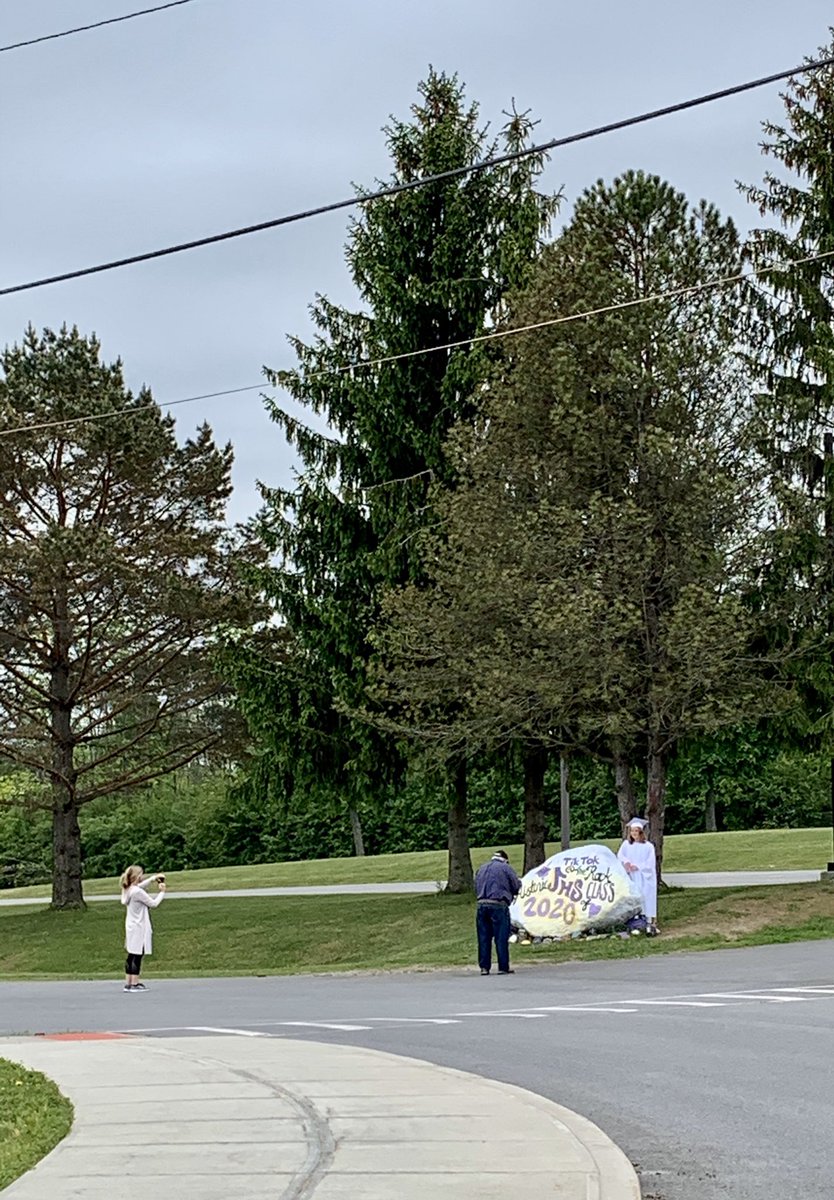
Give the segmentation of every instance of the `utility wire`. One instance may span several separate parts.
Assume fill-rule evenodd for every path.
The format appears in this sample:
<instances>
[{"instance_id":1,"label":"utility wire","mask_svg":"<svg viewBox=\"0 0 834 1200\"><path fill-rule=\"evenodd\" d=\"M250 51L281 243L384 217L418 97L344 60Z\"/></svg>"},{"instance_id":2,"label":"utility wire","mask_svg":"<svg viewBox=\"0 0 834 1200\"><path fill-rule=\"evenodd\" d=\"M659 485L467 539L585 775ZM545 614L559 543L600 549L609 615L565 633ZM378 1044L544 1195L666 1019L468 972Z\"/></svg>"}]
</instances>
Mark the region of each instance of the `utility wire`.
<instances>
[{"instance_id":1,"label":"utility wire","mask_svg":"<svg viewBox=\"0 0 834 1200\"><path fill-rule=\"evenodd\" d=\"M657 301L679 298L714 288L744 281L760 275L777 271L786 271L795 266L834 257L833 250L793 260L789 263L772 263L765 266L666 291L558 317L519 327L511 327L427 348L403 352L370 360L363 360L327 371L312 374L309 378L313 380L362 368L382 366L432 353L451 350L572 322L637 307Z\"/></svg>"},{"instance_id":2,"label":"utility wire","mask_svg":"<svg viewBox=\"0 0 834 1200\"><path fill-rule=\"evenodd\" d=\"M0 430L0 437L8 436L28 430L35 431L62 428L74 425L127 416L157 408L167 408L213 398L224 397L263 388L263 383L195 395L162 403L155 401L148 403L102 413L84 415L76 417L21 426Z\"/></svg>"},{"instance_id":3,"label":"utility wire","mask_svg":"<svg viewBox=\"0 0 834 1200\"><path fill-rule=\"evenodd\" d=\"M312 373L307 378L311 380L330 378L359 370L380 367L430 354L452 350L634 308L655 302L680 298L775 272L786 272L798 266L834 257L834 250L803 256L789 262L773 263L698 283L615 303L522 326L513 326L450 342L370 359L363 359L324 371ZM0 438L24 432L33 432L68 427L77 424L128 416L153 408L168 408L201 400L263 389L263 383L197 395L167 402L156 402L108 412L0 429Z\"/></svg>"},{"instance_id":4,"label":"utility wire","mask_svg":"<svg viewBox=\"0 0 834 1200\"><path fill-rule=\"evenodd\" d=\"M515 151L488 158L476 163L384 187L373 191L289 214L251 225L78 269L22 283L0 288L0 296L18 293L188 251L204 246L234 239L389 197L430 185L458 178L600 136L723 99L801 74L822 69L834 65L832 56L680 102Z\"/></svg>"},{"instance_id":5,"label":"utility wire","mask_svg":"<svg viewBox=\"0 0 834 1200\"><path fill-rule=\"evenodd\" d=\"M75 34L126 21L142 16L147 15L191 3L193 0L170 0L170 2L81 26L15 43L0 47L0 53L18 49L49 41L56 40Z\"/></svg>"}]
</instances>

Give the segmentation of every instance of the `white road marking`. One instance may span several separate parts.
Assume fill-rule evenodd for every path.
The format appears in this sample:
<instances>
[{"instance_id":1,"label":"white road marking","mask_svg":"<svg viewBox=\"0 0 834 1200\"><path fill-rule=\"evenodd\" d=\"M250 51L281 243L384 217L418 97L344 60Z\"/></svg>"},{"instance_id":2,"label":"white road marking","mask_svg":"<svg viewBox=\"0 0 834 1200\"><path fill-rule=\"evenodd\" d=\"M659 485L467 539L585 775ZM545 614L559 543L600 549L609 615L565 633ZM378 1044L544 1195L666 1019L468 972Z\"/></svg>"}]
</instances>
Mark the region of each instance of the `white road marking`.
<instances>
[{"instance_id":1,"label":"white road marking","mask_svg":"<svg viewBox=\"0 0 834 1200\"><path fill-rule=\"evenodd\" d=\"M201 1032L253 1037L270 1037L269 1033L256 1031L252 1029L246 1029L226 1027L191 1026L183 1024L184 1025L134 1028L125 1028L107 1031L128 1035Z\"/></svg>"},{"instance_id":2,"label":"white road marking","mask_svg":"<svg viewBox=\"0 0 834 1200\"><path fill-rule=\"evenodd\" d=\"M330 1029L342 1031L369 1031L372 1027L367 1025L334 1023L299 1021L284 1021L273 1023L283 1027L296 1027L319 1028Z\"/></svg>"},{"instance_id":3,"label":"white road marking","mask_svg":"<svg viewBox=\"0 0 834 1200\"><path fill-rule=\"evenodd\" d=\"M720 1001L663 999L644 999L629 1001L630 1004L642 1006L660 1006L705 1008L724 1007L727 1005Z\"/></svg>"},{"instance_id":4,"label":"white road marking","mask_svg":"<svg viewBox=\"0 0 834 1200\"><path fill-rule=\"evenodd\" d=\"M762 990L777 992L785 992L812 993L830 996L834 996L834 985L814 987L782 987L767 989Z\"/></svg>"},{"instance_id":5,"label":"white road marking","mask_svg":"<svg viewBox=\"0 0 834 1200\"><path fill-rule=\"evenodd\" d=\"M763 993L754 993L743 992L739 993L706 993L702 995L712 997L719 999L722 998L754 1002L759 1001L773 1003L787 1003L800 1002L813 998L804 996L790 996L774 995Z\"/></svg>"},{"instance_id":6,"label":"white road marking","mask_svg":"<svg viewBox=\"0 0 834 1200\"><path fill-rule=\"evenodd\" d=\"M188 1026L187 1029L192 1032L200 1032L249 1037L268 1037L269 1034L246 1029L223 1027Z\"/></svg>"},{"instance_id":7,"label":"white road marking","mask_svg":"<svg viewBox=\"0 0 834 1200\"><path fill-rule=\"evenodd\" d=\"M411 1023L441 1025L450 1025L462 1023L456 1018L426 1018L396 1017L370 1017L364 1019L378 1023Z\"/></svg>"},{"instance_id":8,"label":"white road marking","mask_svg":"<svg viewBox=\"0 0 834 1200\"><path fill-rule=\"evenodd\" d=\"M176 1032L180 1032L188 1029L190 1027L183 1025L158 1027L121 1028L117 1030L110 1030L106 1032L116 1032L124 1034L146 1034Z\"/></svg>"},{"instance_id":9,"label":"white road marking","mask_svg":"<svg viewBox=\"0 0 834 1200\"><path fill-rule=\"evenodd\" d=\"M586 1005L588 1006L548 1006L545 1011L550 1012L592 1012L625 1013L635 1013L637 1009L630 1007L598 1006Z\"/></svg>"},{"instance_id":10,"label":"white road marking","mask_svg":"<svg viewBox=\"0 0 834 1200\"><path fill-rule=\"evenodd\" d=\"M461 1017L477 1018L482 1017L507 1017L521 1019L543 1019L547 1014L540 1012L533 1012L518 1010L492 1010L486 1011L483 1010L475 1012L457 1014Z\"/></svg>"},{"instance_id":11,"label":"white road marking","mask_svg":"<svg viewBox=\"0 0 834 1200\"><path fill-rule=\"evenodd\" d=\"M745 991L679 994L648 998L625 998L620 1001L589 1002L574 1005L532 1006L514 1011L567 1012L575 1011L600 1012L635 1012L633 1005L676 1005L696 1007L712 1007L721 1006L718 1001L726 998L727 1004L722 1006L736 1006L746 1001L751 1003L777 999L771 993L799 992L818 993L791 998L812 1000L828 997L834 998L834 984L822 987L762 987ZM478 1016L477 1011L457 1014L463 1016Z\"/></svg>"},{"instance_id":12,"label":"white road marking","mask_svg":"<svg viewBox=\"0 0 834 1200\"><path fill-rule=\"evenodd\" d=\"M148 1034L200 1032L253 1037L277 1036L260 1030L287 1028L329 1029L347 1032L369 1032L382 1026L408 1024L446 1026L460 1024L463 1019L505 1017L515 1017L521 1020L541 1019L555 1013L608 1013L618 1015L632 1015L651 1008L696 1008L740 1007L746 1004L773 1004L834 999L834 983L817 985L782 985L737 991L679 994L656 997L558 1005L534 1005L512 1008L458 1012L448 1017L370 1016L356 1019L351 1023L344 1021L262 1021L246 1022L247 1028L198 1026L167 1026L123 1028L115 1032L130 1034Z\"/></svg>"}]
</instances>

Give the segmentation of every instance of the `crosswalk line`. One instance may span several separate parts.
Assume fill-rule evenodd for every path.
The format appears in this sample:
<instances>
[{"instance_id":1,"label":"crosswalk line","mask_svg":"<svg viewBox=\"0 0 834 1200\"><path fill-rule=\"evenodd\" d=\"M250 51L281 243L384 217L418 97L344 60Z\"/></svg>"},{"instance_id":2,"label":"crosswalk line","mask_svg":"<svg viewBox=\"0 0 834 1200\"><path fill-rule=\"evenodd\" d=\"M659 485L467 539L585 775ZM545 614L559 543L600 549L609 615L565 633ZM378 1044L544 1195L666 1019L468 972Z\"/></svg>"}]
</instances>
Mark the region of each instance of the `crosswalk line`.
<instances>
[{"instance_id":1,"label":"crosswalk line","mask_svg":"<svg viewBox=\"0 0 834 1200\"><path fill-rule=\"evenodd\" d=\"M370 1017L366 1019L378 1023L389 1023L406 1024L410 1023L440 1025L452 1025L461 1023L458 1018L422 1018L400 1017Z\"/></svg>"},{"instance_id":2,"label":"crosswalk line","mask_svg":"<svg viewBox=\"0 0 834 1200\"><path fill-rule=\"evenodd\" d=\"M816 987L780 987L765 990L782 993L785 992L791 993L795 992L802 993L808 993L826 995L834 997L834 985Z\"/></svg>"},{"instance_id":3,"label":"crosswalk line","mask_svg":"<svg viewBox=\"0 0 834 1200\"><path fill-rule=\"evenodd\" d=\"M269 1037L269 1034L252 1030L236 1028L224 1027L190 1026L188 1030L194 1032L212 1033L248 1037Z\"/></svg>"},{"instance_id":4,"label":"crosswalk line","mask_svg":"<svg viewBox=\"0 0 834 1200\"><path fill-rule=\"evenodd\" d=\"M474 1018L488 1017L490 1018L501 1017L521 1019L544 1019L547 1015L542 1012L528 1012L513 1010L489 1010L487 1011L482 1011L463 1013L457 1014L461 1017Z\"/></svg>"},{"instance_id":5,"label":"crosswalk line","mask_svg":"<svg viewBox=\"0 0 834 1200\"><path fill-rule=\"evenodd\" d=\"M618 1006L586 1005L580 1006L578 1005L548 1006L542 1011L549 1012L607 1013L624 1014L637 1012L636 1008Z\"/></svg>"},{"instance_id":6,"label":"crosswalk line","mask_svg":"<svg viewBox=\"0 0 834 1200\"><path fill-rule=\"evenodd\" d=\"M683 1000L663 999L629 1000L630 1005L673 1007L704 1008L722 1007L726 1006L723 1001L713 1000Z\"/></svg>"},{"instance_id":7,"label":"crosswalk line","mask_svg":"<svg viewBox=\"0 0 834 1200\"><path fill-rule=\"evenodd\" d=\"M704 996L716 998L739 1000L753 1002L786 1003L802 1002L812 997L774 995L764 991L760 994L746 992L738 993L705 993Z\"/></svg>"},{"instance_id":8,"label":"crosswalk line","mask_svg":"<svg viewBox=\"0 0 834 1200\"><path fill-rule=\"evenodd\" d=\"M285 1021L274 1023L286 1027L296 1027L329 1029L341 1031L369 1031L372 1027L368 1025L335 1023L300 1021Z\"/></svg>"}]
</instances>

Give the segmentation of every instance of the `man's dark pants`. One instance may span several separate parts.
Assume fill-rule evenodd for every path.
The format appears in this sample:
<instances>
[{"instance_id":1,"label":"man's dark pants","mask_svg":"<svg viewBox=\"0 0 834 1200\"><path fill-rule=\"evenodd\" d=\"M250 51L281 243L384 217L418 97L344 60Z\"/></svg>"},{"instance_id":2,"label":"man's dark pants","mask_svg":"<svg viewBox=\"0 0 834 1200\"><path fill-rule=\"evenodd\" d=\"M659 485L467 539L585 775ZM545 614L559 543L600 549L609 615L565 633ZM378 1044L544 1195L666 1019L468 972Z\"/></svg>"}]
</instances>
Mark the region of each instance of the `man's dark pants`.
<instances>
[{"instance_id":1,"label":"man's dark pants","mask_svg":"<svg viewBox=\"0 0 834 1200\"><path fill-rule=\"evenodd\" d=\"M508 905L479 903L477 907L476 920L479 965L482 970L490 970L492 957L491 946L494 938L499 971L509 971L509 950L510 918Z\"/></svg>"}]
</instances>

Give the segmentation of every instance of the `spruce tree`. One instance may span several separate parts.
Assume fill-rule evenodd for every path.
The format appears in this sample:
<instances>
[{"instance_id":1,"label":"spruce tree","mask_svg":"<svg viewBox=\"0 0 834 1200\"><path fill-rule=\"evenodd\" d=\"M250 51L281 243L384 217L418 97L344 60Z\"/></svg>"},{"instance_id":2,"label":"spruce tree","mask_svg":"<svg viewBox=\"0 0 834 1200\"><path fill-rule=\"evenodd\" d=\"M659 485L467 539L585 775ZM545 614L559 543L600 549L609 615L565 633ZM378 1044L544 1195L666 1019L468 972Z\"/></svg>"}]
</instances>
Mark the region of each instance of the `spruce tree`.
<instances>
[{"instance_id":1,"label":"spruce tree","mask_svg":"<svg viewBox=\"0 0 834 1200\"><path fill-rule=\"evenodd\" d=\"M264 541L281 563L262 580L283 627L293 666L282 670L290 696L261 699L255 672L271 659L238 661L234 678L255 723L261 744L276 769L287 770L299 781L329 779L345 800L377 795L404 770L403 748L351 715L365 705L370 642L382 588L422 578L418 533L430 518L427 497L431 481L451 481L443 445L452 423L469 418L489 361L488 350L467 344L500 318L508 291L525 281L556 202L533 191L543 160L537 155L366 203L351 228L345 255L362 307L353 312L318 295L311 311L318 335L310 345L293 338L298 367L268 375L299 404L326 422L329 433L317 432L273 403L270 411L301 458L294 487L266 489L261 525ZM433 71L421 86L409 120L393 120L385 132L392 163L391 184L408 182L477 163L497 149L512 151L527 146L533 125L527 116L513 112L497 141L490 141L457 78ZM458 891L471 885L472 872L466 833L466 748L450 763L449 887ZM422 355L424 349L463 342L460 346Z\"/></svg>"},{"instance_id":2,"label":"spruce tree","mask_svg":"<svg viewBox=\"0 0 834 1200\"><path fill-rule=\"evenodd\" d=\"M834 264L834 70L829 66L791 79L784 95L785 123L764 122L762 152L776 164L759 185L739 185L760 214L776 222L752 231L746 251L758 274L749 291L759 319L752 354L766 381L760 399L760 439L771 468L775 515L770 562L761 575L755 602L774 613L766 643L782 650L806 703L776 733L831 746L831 721L834 708ZM834 40L819 50L820 59L834 53ZM834 760L832 756L832 806L834 810Z\"/></svg>"}]
</instances>

